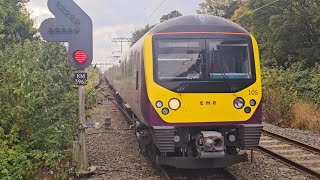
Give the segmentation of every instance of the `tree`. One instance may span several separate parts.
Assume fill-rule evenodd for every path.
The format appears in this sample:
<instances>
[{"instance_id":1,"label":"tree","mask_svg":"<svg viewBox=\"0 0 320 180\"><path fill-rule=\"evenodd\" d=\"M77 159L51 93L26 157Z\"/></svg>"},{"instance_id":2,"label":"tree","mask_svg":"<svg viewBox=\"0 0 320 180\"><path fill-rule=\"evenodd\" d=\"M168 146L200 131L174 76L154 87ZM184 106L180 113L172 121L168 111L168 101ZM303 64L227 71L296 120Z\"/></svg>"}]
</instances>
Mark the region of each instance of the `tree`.
<instances>
[{"instance_id":1,"label":"tree","mask_svg":"<svg viewBox=\"0 0 320 180\"><path fill-rule=\"evenodd\" d=\"M151 27L148 23L147 25L144 25L146 26L142 28L137 30L135 32L134 31L132 35L132 39L131 46L132 46L142 37L150 30L156 25L151 25Z\"/></svg>"},{"instance_id":2,"label":"tree","mask_svg":"<svg viewBox=\"0 0 320 180\"><path fill-rule=\"evenodd\" d=\"M230 18L233 13L237 7L238 3L238 1L236 0L206 0L206 1L199 4L200 9L197 10L197 13L200 14L208 14L222 17L229 18Z\"/></svg>"},{"instance_id":3,"label":"tree","mask_svg":"<svg viewBox=\"0 0 320 180\"><path fill-rule=\"evenodd\" d=\"M290 67L293 63L301 62L305 68L311 67L320 62L320 48L319 50L320 42L319 38L320 36L320 30L319 26L320 22L320 14L319 10L320 4L318 0L301 1L285 0L276 2L267 6L266 5L274 1L270 0L253 0L244 5L249 9L247 12L253 12L248 14L241 14L238 18L234 17L237 23L239 23L247 28L254 34L261 46L261 53L264 64L268 66L276 66L286 68ZM258 8L265 6L266 7L260 9Z\"/></svg>"},{"instance_id":4,"label":"tree","mask_svg":"<svg viewBox=\"0 0 320 180\"><path fill-rule=\"evenodd\" d=\"M182 16L182 14L176 10L173 11L166 15L163 15L160 19L160 21L161 23L167 20L177 17Z\"/></svg>"},{"instance_id":5,"label":"tree","mask_svg":"<svg viewBox=\"0 0 320 180\"><path fill-rule=\"evenodd\" d=\"M27 11L25 6L26 0L0 0L0 47L3 48L7 45L13 43L19 43L23 42L27 39L33 39L36 33L37 32L35 28L33 28L34 23L30 17L28 11Z\"/></svg>"}]
</instances>

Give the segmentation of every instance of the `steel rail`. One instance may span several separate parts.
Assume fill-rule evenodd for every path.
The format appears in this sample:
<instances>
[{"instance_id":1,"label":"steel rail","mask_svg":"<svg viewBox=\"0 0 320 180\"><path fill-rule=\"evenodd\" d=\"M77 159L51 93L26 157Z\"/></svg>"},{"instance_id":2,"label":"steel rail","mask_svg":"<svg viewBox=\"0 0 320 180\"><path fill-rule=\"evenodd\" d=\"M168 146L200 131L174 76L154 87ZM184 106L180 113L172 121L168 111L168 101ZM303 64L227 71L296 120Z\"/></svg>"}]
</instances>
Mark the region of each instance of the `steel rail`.
<instances>
[{"instance_id":1,"label":"steel rail","mask_svg":"<svg viewBox=\"0 0 320 180\"><path fill-rule=\"evenodd\" d=\"M130 123L130 125L134 125L135 123L135 122L125 110L114 100L111 100L113 104L115 104L125 117L125 118L130 121L126 121Z\"/></svg>"},{"instance_id":2,"label":"steel rail","mask_svg":"<svg viewBox=\"0 0 320 180\"><path fill-rule=\"evenodd\" d=\"M282 136L271 132L266 130L262 130L264 131L262 132L268 136L270 136L281 140L286 141L290 143L298 146L306 150L311 151L320 155L320 149L307 145L292 139L285 137Z\"/></svg>"},{"instance_id":3,"label":"steel rail","mask_svg":"<svg viewBox=\"0 0 320 180\"><path fill-rule=\"evenodd\" d=\"M320 179L320 173L317 172L311 169L293 161L285 157L259 145L258 148L260 151L270 155L271 156L275 158L280 160L289 166L295 167L297 170L303 173L305 173L317 179ZM320 155L320 150L311 146L304 144L292 139L270 132L266 130L263 130L263 133L268 136L272 137L276 139L282 140L294 145L298 146L298 147L303 149Z\"/></svg>"},{"instance_id":4,"label":"steel rail","mask_svg":"<svg viewBox=\"0 0 320 180\"><path fill-rule=\"evenodd\" d=\"M265 148L261 146L258 146L258 150L260 150L260 151L270 155L275 158L280 160L289 166L293 166L294 167L298 170L302 172L312 176L313 177L317 179L320 179L320 174L317 172L293 161L272 151Z\"/></svg>"},{"instance_id":5,"label":"steel rail","mask_svg":"<svg viewBox=\"0 0 320 180\"><path fill-rule=\"evenodd\" d=\"M102 92L100 92L101 94L105 96L105 98L109 99L109 101L110 101L115 105L116 105L119 110L124 114L125 118L129 120L131 124L132 125L136 124L135 123L134 119L130 117L130 116L120 104L118 104L118 102L114 99L109 96L111 96L115 97L114 93L107 88L106 89L102 89L103 91L107 91L107 94L106 94ZM109 93L111 94L108 94Z\"/></svg>"},{"instance_id":6,"label":"steel rail","mask_svg":"<svg viewBox=\"0 0 320 180\"><path fill-rule=\"evenodd\" d=\"M173 180L162 166L159 166L159 167L162 172L162 174L163 174L165 179L168 180Z\"/></svg>"},{"instance_id":7,"label":"steel rail","mask_svg":"<svg viewBox=\"0 0 320 180\"><path fill-rule=\"evenodd\" d=\"M132 123L133 120L129 115L122 107L122 106L117 103L113 98L107 97L111 95L114 96L114 93L112 92L108 89L103 89L103 90L111 94L100 93L109 99L113 104L117 106L117 108L125 115L125 119L126 118ZM240 180L232 171L227 168L223 168L224 173L228 180L229 179L236 180ZM158 166L164 176L165 179L168 180L172 180L175 178L170 177L169 173L161 166Z\"/></svg>"}]
</instances>

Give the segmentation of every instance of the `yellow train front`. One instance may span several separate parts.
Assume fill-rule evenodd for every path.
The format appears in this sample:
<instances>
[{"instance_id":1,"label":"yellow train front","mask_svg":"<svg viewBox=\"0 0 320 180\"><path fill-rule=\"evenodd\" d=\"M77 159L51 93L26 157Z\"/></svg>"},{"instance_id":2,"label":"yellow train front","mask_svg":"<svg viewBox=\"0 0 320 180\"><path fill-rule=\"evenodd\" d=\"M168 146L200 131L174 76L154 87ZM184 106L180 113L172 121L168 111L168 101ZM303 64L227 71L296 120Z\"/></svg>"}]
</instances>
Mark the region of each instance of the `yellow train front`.
<instances>
[{"instance_id":1,"label":"yellow train front","mask_svg":"<svg viewBox=\"0 0 320 180\"><path fill-rule=\"evenodd\" d=\"M136 120L136 131L141 152L152 154L159 165L167 165L179 168L212 168L229 166L236 163L247 161L247 154L239 154L239 150L246 150L255 149L258 145L262 129L261 122L261 100L262 94L258 45L253 36L240 26L226 19L207 15L193 15L176 18L165 22L157 26L150 31L133 46L127 55L123 58L119 67L112 68L107 74L107 78L118 97L118 100Z\"/></svg>"}]
</instances>

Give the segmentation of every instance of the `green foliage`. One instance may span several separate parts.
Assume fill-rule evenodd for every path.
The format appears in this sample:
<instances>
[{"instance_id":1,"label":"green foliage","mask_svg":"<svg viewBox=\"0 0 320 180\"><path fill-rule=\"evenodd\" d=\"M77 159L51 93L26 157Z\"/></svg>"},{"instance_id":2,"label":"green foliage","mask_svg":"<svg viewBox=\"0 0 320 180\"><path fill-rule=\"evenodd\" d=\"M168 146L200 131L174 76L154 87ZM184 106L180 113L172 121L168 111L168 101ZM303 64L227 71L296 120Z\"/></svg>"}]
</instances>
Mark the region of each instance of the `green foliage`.
<instances>
[{"instance_id":1,"label":"green foliage","mask_svg":"<svg viewBox=\"0 0 320 180\"><path fill-rule=\"evenodd\" d=\"M286 68L298 62L302 63L303 69L313 67L320 62L320 48L319 50L320 42L319 38L320 36L320 30L319 26L320 22L320 13L319 9L320 5L320 1L316 0L303 1L285 0L279 1L253 12L253 10L257 9L273 1L273 0L252 0L245 4L248 9L249 14L239 17L236 21L245 27L254 34L260 44L261 55L264 65L270 67L274 66Z\"/></svg>"},{"instance_id":2,"label":"green foliage","mask_svg":"<svg viewBox=\"0 0 320 180\"><path fill-rule=\"evenodd\" d=\"M0 49L2 49L9 44L16 43L24 42L27 39L33 39L36 33L36 31L33 27L33 22L30 18L28 13L25 7L25 4L26 0L0 0Z\"/></svg>"},{"instance_id":3,"label":"green foliage","mask_svg":"<svg viewBox=\"0 0 320 180\"><path fill-rule=\"evenodd\" d=\"M268 121L280 125L285 125L289 126L294 118L294 115L292 111L294 105L300 101L307 102L311 104L316 104L319 108L320 96L319 94L320 90L320 65L318 64L313 68L308 69L304 69L302 63L296 63L286 70L274 68L263 68L262 74L263 80L264 104L264 115Z\"/></svg>"},{"instance_id":4,"label":"green foliage","mask_svg":"<svg viewBox=\"0 0 320 180\"><path fill-rule=\"evenodd\" d=\"M137 30L136 31L132 33L132 39L131 46L132 46L142 37L150 30L156 25L151 25L151 27L148 23L147 25L144 25L146 26L142 28Z\"/></svg>"},{"instance_id":5,"label":"green foliage","mask_svg":"<svg viewBox=\"0 0 320 180\"><path fill-rule=\"evenodd\" d=\"M25 5L28 0L0 0L0 113L0 179L32 179L36 176L49 169L54 169L59 163L59 167L66 167L62 161L71 156L65 153L71 148L71 144L75 130L75 124L77 117L77 93L72 80L74 75L71 66L66 59L67 55L66 48L59 44L54 44L37 41L32 40L38 40L36 35L37 31L33 27L33 22L30 18ZM95 97L91 91L87 98L91 99ZM63 177L59 175L57 177Z\"/></svg>"},{"instance_id":6,"label":"green foliage","mask_svg":"<svg viewBox=\"0 0 320 180\"><path fill-rule=\"evenodd\" d=\"M95 86L96 86L100 83L102 75L99 68L90 67L87 69L88 75L88 77L89 81L86 87L86 109L90 109L97 105L98 101L98 91Z\"/></svg>"},{"instance_id":7,"label":"green foliage","mask_svg":"<svg viewBox=\"0 0 320 180\"><path fill-rule=\"evenodd\" d=\"M263 65L264 67L262 72L264 99L264 106L263 111L267 121L283 126L299 128L304 128L317 131L319 122L315 120L318 118L317 112L320 106L320 69L320 48L319 50L320 43L319 39L320 35L320 13L319 9L320 1L316 0L303 1L285 0L275 2L272 0L251 0L239 7L235 12L231 19L245 27L248 30L256 37L259 43ZM308 113L303 115L304 111Z\"/></svg>"},{"instance_id":8,"label":"green foliage","mask_svg":"<svg viewBox=\"0 0 320 180\"><path fill-rule=\"evenodd\" d=\"M0 60L2 63L0 67L0 163L0 179L28 179L34 176L34 173L40 168L51 168L58 164L63 157L62 151L71 147L71 142L74 131L74 120L76 119L77 101L77 95L73 87L72 79L73 75L72 68L69 64L66 58L66 48L57 44L53 44L27 41L22 45L17 45L11 46L0 52Z\"/></svg>"},{"instance_id":9,"label":"green foliage","mask_svg":"<svg viewBox=\"0 0 320 180\"><path fill-rule=\"evenodd\" d=\"M199 4L199 8L197 11L198 14L208 14L222 17L229 18L233 13L236 9L238 4L238 1L234 0L204 0L206 1Z\"/></svg>"},{"instance_id":10,"label":"green foliage","mask_svg":"<svg viewBox=\"0 0 320 180\"><path fill-rule=\"evenodd\" d=\"M86 91L86 104L85 108L87 109L91 109L95 106L97 105L98 101L98 91L95 89L90 89Z\"/></svg>"},{"instance_id":11,"label":"green foliage","mask_svg":"<svg viewBox=\"0 0 320 180\"><path fill-rule=\"evenodd\" d=\"M94 80L98 80L100 79L102 75L100 69L95 67L89 66L91 67L87 68L88 75L89 79L89 81ZM89 88L91 88L90 86Z\"/></svg>"},{"instance_id":12,"label":"green foliage","mask_svg":"<svg viewBox=\"0 0 320 180\"><path fill-rule=\"evenodd\" d=\"M166 15L163 15L160 19L160 21L161 23L167 20L172 19L176 17L182 16L182 14L176 10L173 11Z\"/></svg>"}]
</instances>

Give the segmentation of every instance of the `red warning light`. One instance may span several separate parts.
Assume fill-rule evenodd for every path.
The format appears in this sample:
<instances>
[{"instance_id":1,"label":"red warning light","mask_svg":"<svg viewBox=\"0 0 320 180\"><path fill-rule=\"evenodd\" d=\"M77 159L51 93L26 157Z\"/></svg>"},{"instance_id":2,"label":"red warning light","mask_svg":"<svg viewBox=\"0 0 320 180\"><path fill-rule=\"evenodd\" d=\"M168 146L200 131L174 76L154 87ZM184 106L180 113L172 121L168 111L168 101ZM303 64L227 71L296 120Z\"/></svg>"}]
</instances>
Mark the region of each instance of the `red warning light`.
<instances>
[{"instance_id":1,"label":"red warning light","mask_svg":"<svg viewBox=\"0 0 320 180\"><path fill-rule=\"evenodd\" d=\"M74 59L80 64L82 64L86 62L87 58L87 56L86 52L81 50L77 50L74 54Z\"/></svg>"}]
</instances>

